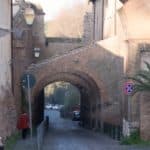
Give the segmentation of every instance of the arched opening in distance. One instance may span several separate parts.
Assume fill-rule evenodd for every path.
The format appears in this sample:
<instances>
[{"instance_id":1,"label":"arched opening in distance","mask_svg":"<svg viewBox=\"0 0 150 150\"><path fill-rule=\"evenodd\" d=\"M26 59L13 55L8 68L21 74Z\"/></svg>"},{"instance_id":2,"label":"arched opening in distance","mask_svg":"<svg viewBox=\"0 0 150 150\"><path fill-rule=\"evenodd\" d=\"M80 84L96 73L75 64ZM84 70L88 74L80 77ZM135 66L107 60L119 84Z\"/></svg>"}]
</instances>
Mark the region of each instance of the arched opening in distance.
<instances>
[{"instance_id":1,"label":"arched opening in distance","mask_svg":"<svg viewBox=\"0 0 150 150\"><path fill-rule=\"evenodd\" d=\"M74 97L78 97L78 103L70 108L70 112L66 112L69 113L73 113L74 109L75 106L77 110L77 105L80 106L80 121L83 127L88 128L100 128L101 124L100 120L101 120L101 108L100 102L101 104L100 94L100 90L97 86L96 84L88 75L75 73L64 73L60 72L62 73L58 73L51 76L44 77L36 86L35 90L33 94L34 98L33 105L33 121L35 125L37 125L43 120L44 116L44 112L45 104L49 103L48 102L45 98L46 98L46 88L48 88L47 84L48 85L51 86L51 91L52 89L52 85L53 87L55 86L55 89L49 98L52 103L50 103L54 106L52 107L57 106L59 105L55 105L57 100L57 103L61 103L58 101L62 101L58 98L60 97L64 97L64 99L70 99L70 101L65 100L63 104L62 102L61 105L68 105L65 103L71 103L71 99L77 99ZM75 93L71 98L70 93L71 88L73 88ZM56 94L54 98L54 93ZM60 88L62 85L62 89ZM44 91L45 88L45 93Z\"/></svg>"},{"instance_id":2,"label":"arched opening in distance","mask_svg":"<svg viewBox=\"0 0 150 150\"><path fill-rule=\"evenodd\" d=\"M80 93L78 89L73 85L67 82L61 81L57 82L55 82L46 86L44 89L44 97L45 102L44 106L44 117L49 116L49 118L51 117L51 119L59 119L59 117L64 118L72 119L78 121L80 120ZM53 112L54 116L52 116L49 114ZM56 116L56 114L58 115L59 113L59 116ZM72 116L76 114L78 115L74 116Z\"/></svg>"}]
</instances>

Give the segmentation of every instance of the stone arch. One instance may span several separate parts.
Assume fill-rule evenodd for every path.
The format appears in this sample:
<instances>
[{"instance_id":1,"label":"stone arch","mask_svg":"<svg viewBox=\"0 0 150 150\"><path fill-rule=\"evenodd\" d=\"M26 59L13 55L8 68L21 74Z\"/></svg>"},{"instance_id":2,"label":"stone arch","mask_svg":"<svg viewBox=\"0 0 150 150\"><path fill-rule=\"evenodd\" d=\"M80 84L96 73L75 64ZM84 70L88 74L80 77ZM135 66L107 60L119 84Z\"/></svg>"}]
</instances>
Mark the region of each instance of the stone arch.
<instances>
[{"instance_id":1,"label":"stone arch","mask_svg":"<svg viewBox=\"0 0 150 150\"><path fill-rule=\"evenodd\" d=\"M79 71L74 70L70 70L67 72L56 72L49 74L44 74L46 75L41 77L39 76L35 77L38 79L35 86L32 91L33 106L34 110L33 111L33 115L35 119L33 121L35 120L35 124L37 124L43 119L43 115L42 117L41 113L42 115L43 111L39 106L39 105L44 106L41 104L43 104L39 99L39 94L46 85L59 81L63 81L68 82L77 87L80 92L81 98L81 115L84 121L84 126L90 128L95 128L95 126L98 126L98 120L102 119L101 118L101 99L104 99L105 96L101 92L101 90L93 78L86 73ZM40 115L40 119L39 117Z\"/></svg>"},{"instance_id":2,"label":"stone arch","mask_svg":"<svg viewBox=\"0 0 150 150\"><path fill-rule=\"evenodd\" d=\"M97 45L93 45L88 47L83 48L72 51L61 56L57 56L50 59L46 59L42 61L35 64L31 64L26 71L34 75L36 79L36 83L32 90L33 101L33 105L35 98L42 88L48 84L53 82L62 80L71 83L79 88L81 93L82 89L89 92L86 93L93 93L88 95L84 94L82 95L87 96L92 95L96 101L92 101L94 100L89 98L91 103L90 106L90 110L98 107L102 108L102 110L91 113L90 117L94 120L98 116L102 121L102 125L104 121L107 121L107 116L113 116L112 113L113 109L108 112L108 106L107 104L112 102L116 97L118 98L114 92L114 87L118 89L118 85L117 81L121 80L119 75L118 77L118 71L116 71L116 64L122 64L121 58L103 49L100 49ZM106 58L109 61L105 62ZM123 71L120 68L119 72ZM104 62L106 63L104 67ZM112 69L110 68L112 65ZM110 104L109 107L110 109ZM91 121L94 122L96 121Z\"/></svg>"},{"instance_id":3,"label":"stone arch","mask_svg":"<svg viewBox=\"0 0 150 150\"><path fill-rule=\"evenodd\" d=\"M44 87L48 84L51 83L58 81L64 81L69 82L74 85L77 86L80 84L81 85L87 88L87 90L90 86L95 90L96 90L98 95L100 94L100 90L95 81L89 76L87 74L75 71L73 72L74 71L70 71L68 72L57 72L49 75L49 74L40 79L33 90L33 97Z\"/></svg>"}]
</instances>

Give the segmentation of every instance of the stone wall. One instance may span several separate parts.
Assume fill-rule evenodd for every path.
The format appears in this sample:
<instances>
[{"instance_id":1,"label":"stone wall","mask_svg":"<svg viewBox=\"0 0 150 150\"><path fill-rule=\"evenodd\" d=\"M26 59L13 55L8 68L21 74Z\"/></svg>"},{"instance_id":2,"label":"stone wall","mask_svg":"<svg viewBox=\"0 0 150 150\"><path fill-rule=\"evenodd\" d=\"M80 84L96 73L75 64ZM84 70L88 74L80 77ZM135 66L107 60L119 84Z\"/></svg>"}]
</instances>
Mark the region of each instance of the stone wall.
<instances>
[{"instance_id":1,"label":"stone wall","mask_svg":"<svg viewBox=\"0 0 150 150\"><path fill-rule=\"evenodd\" d=\"M13 19L13 27L15 31L14 33L13 31L13 53L12 51L13 57L13 62L12 60L13 68L13 80L14 84L13 85L15 101L17 113L18 114L20 113L23 106L22 105L22 99L23 99L21 91L22 87L21 78L23 75L28 66L32 63L35 63L40 60L42 56L42 54L40 58L35 58L34 53L34 48L40 48L41 52L41 55L44 49L45 45L44 25L44 14L42 10L37 8L35 5L31 4L31 7L34 9L35 13L35 19L33 25L29 27L29 26L26 25L23 14L19 12L20 13L16 12ZM22 4L25 6L26 4L27 3Z\"/></svg>"},{"instance_id":2,"label":"stone wall","mask_svg":"<svg viewBox=\"0 0 150 150\"><path fill-rule=\"evenodd\" d=\"M104 122L116 125L121 125L121 108L120 106L122 98L121 92L119 83L120 83L123 76L123 59L108 50L103 48L97 44L92 45L77 49L63 55L55 57L51 59L44 60L41 62L30 66L28 71L34 74L36 78L36 84L33 90L33 95L37 95L38 92L48 84L58 80L65 81L79 85L82 84L81 79L87 78L87 85L91 78L97 86L99 92L101 96L96 102L96 97L92 97L94 93L90 93L91 89L87 91L89 99L90 104L89 106L91 110L95 108L96 111L91 112L89 117L96 118ZM74 74L78 77L78 79L69 77ZM90 79L84 76L83 76L85 73ZM93 90L97 93L98 93L96 89Z\"/></svg>"},{"instance_id":3,"label":"stone wall","mask_svg":"<svg viewBox=\"0 0 150 150\"><path fill-rule=\"evenodd\" d=\"M7 84L3 87L1 87L1 93L2 91L4 96L0 95L0 136L4 138L6 138L6 137L11 135L15 130L16 132L16 120L17 122L16 108L14 103L14 99L15 99L12 93L11 85Z\"/></svg>"},{"instance_id":4,"label":"stone wall","mask_svg":"<svg viewBox=\"0 0 150 150\"><path fill-rule=\"evenodd\" d=\"M149 133L150 127L150 109L149 111L150 105L150 94L149 92L145 93L147 92L143 93L142 92L140 99L140 134L142 139L146 140L150 140L150 131Z\"/></svg>"},{"instance_id":5,"label":"stone wall","mask_svg":"<svg viewBox=\"0 0 150 150\"><path fill-rule=\"evenodd\" d=\"M140 100L140 134L142 139L146 140L150 140L150 133L148 132L150 129L150 110L149 112L150 104L150 92L144 92L143 94L142 92L139 98ZM141 69L143 70L147 70L147 68L145 62L146 62L150 63L150 44L149 44L150 42L147 41L147 42L140 44L139 45L140 54L141 58Z\"/></svg>"},{"instance_id":6,"label":"stone wall","mask_svg":"<svg viewBox=\"0 0 150 150\"><path fill-rule=\"evenodd\" d=\"M90 43L92 43L94 37L93 36L93 29L94 31L93 22L93 13L89 12L86 12L82 19L84 20L83 23L83 35L80 37L72 37L74 38L68 37L61 37L61 34L60 37L51 37L47 38L47 45L43 52L44 58L46 58L51 57L56 55L60 55L64 53L68 52L72 50L80 47L85 46ZM70 30L70 28L67 29ZM60 40L61 38L61 42Z\"/></svg>"},{"instance_id":7,"label":"stone wall","mask_svg":"<svg viewBox=\"0 0 150 150\"><path fill-rule=\"evenodd\" d=\"M87 12L84 17L84 24L83 25L84 29L84 33L82 39L83 37L83 43L85 43L85 45L91 43L94 39L94 16L93 12Z\"/></svg>"},{"instance_id":8,"label":"stone wall","mask_svg":"<svg viewBox=\"0 0 150 150\"><path fill-rule=\"evenodd\" d=\"M72 50L80 47L84 45L82 41L82 39L78 38L58 38L52 37L54 38L47 38L46 41L47 39L47 44L45 49L44 50L43 55L44 55L43 57L44 59L52 57L57 55L61 55Z\"/></svg>"}]
</instances>

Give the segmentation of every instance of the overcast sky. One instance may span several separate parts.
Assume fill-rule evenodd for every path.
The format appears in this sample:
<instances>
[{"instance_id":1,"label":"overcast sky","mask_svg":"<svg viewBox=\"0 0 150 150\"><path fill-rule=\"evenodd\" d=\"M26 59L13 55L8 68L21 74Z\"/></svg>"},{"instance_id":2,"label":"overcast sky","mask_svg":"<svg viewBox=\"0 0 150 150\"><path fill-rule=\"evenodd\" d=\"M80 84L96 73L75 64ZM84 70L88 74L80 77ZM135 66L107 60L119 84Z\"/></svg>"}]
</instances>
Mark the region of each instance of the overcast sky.
<instances>
[{"instance_id":1,"label":"overcast sky","mask_svg":"<svg viewBox=\"0 0 150 150\"><path fill-rule=\"evenodd\" d=\"M65 9L73 7L73 6L79 4L79 3L83 3L87 0L25 0L28 1L32 1L34 3L38 3L43 7L45 14L46 12L45 18L46 22L48 20L52 20L54 18L59 14L61 10L65 8Z\"/></svg>"}]
</instances>

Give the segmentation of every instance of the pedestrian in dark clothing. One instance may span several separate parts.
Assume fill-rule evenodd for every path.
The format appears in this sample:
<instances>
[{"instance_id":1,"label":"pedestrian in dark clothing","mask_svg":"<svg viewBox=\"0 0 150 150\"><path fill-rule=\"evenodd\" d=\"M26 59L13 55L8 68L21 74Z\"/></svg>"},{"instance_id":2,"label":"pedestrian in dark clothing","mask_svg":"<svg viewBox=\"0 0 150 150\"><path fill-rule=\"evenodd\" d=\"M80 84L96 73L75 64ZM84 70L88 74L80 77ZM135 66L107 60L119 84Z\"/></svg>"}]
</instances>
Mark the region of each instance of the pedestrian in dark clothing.
<instances>
[{"instance_id":1,"label":"pedestrian in dark clothing","mask_svg":"<svg viewBox=\"0 0 150 150\"><path fill-rule=\"evenodd\" d=\"M29 118L27 114L28 113L22 113L19 118L18 120L17 127L19 130L22 130L22 138L25 139L27 135L27 132L29 128Z\"/></svg>"}]
</instances>

